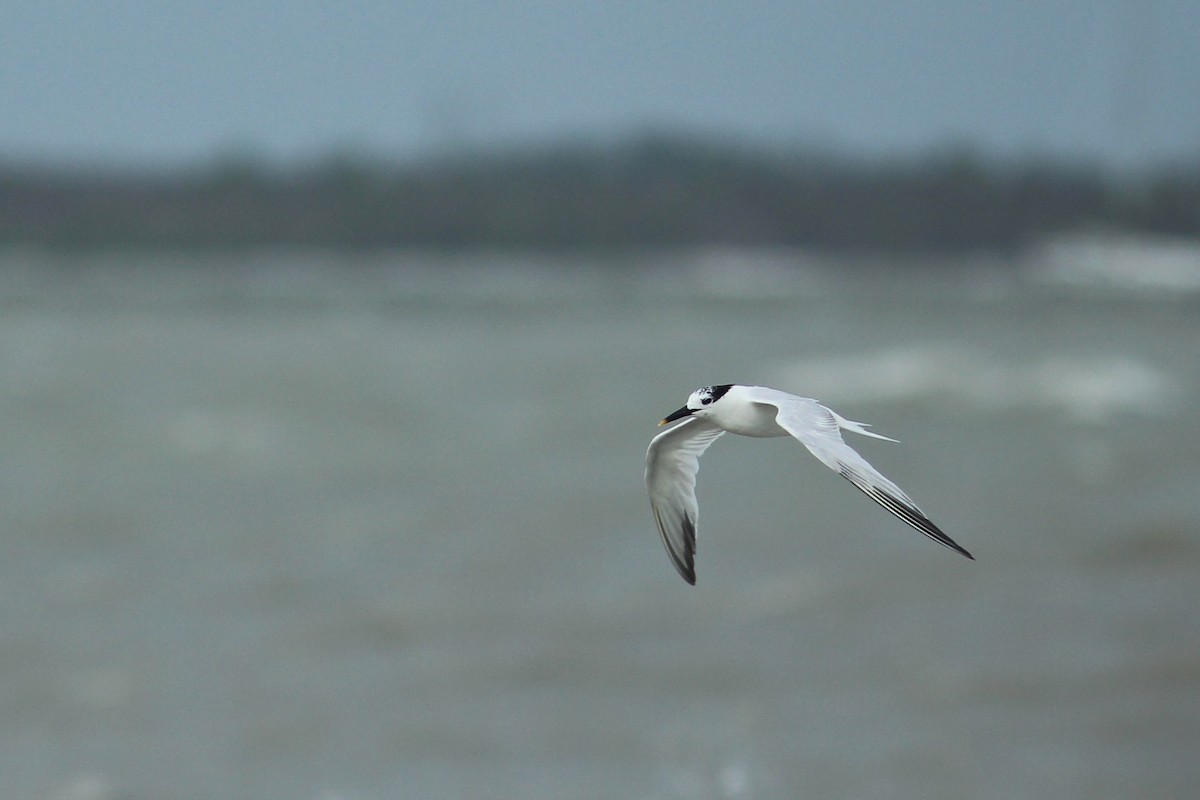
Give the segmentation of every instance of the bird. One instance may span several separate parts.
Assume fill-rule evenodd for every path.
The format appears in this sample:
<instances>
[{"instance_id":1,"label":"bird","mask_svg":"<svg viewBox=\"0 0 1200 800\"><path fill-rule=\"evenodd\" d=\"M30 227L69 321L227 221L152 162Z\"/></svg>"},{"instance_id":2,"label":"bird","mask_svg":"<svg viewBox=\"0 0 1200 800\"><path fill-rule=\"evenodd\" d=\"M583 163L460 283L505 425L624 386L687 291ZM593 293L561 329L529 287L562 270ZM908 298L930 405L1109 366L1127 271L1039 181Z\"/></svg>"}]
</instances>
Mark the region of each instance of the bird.
<instances>
[{"instance_id":1,"label":"bird","mask_svg":"<svg viewBox=\"0 0 1200 800\"><path fill-rule=\"evenodd\" d=\"M817 458L881 506L929 538L973 561L973 555L940 530L918 507L905 492L877 470L843 440L841 430L891 442L898 441L867 430L868 424L847 420L815 400L767 387L735 384L706 385L690 394L685 405L658 422L659 427L678 423L655 436L647 449L645 479L655 522L673 566L688 584L696 584L695 562L698 509L695 488L700 456L725 432L756 438L793 436Z\"/></svg>"}]
</instances>

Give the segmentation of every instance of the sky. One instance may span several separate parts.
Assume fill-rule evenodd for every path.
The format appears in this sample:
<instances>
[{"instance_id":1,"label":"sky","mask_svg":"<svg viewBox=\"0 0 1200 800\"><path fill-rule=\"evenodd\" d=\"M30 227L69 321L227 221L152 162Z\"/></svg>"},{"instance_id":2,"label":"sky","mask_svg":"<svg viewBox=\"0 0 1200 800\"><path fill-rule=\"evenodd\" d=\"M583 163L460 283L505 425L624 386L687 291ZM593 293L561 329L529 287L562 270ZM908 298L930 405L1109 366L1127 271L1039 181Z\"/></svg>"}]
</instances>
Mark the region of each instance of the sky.
<instances>
[{"instance_id":1,"label":"sky","mask_svg":"<svg viewBox=\"0 0 1200 800\"><path fill-rule=\"evenodd\" d=\"M679 132L758 144L814 147L850 156L891 157L965 145L997 157L1062 156L1124 166L1200 157L1200 5L1192 0L1022 0L995 3L954 0L674 0L563 2L545 0L429 0L346 2L303 0L112 0L103 3L50 0L4 0L0 7L0 161L150 166L188 165L236 153L290 164L344 152L407 159L458 148L526 146L564 140L612 141L648 133Z\"/></svg>"}]
</instances>

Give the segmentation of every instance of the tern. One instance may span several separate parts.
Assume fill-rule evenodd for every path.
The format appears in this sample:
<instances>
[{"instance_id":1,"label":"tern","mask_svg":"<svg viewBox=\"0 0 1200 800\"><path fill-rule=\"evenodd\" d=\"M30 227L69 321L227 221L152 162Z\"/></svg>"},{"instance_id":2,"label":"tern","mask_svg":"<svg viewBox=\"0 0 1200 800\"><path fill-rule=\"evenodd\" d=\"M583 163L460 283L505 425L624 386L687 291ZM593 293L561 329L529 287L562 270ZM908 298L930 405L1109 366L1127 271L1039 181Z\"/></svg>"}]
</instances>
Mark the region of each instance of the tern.
<instances>
[{"instance_id":1,"label":"tern","mask_svg":"<svg viewBox=\"0 0 1200 800\"><path fill-rule=\"evenodd\" d=\"M684 406L657 423L661 426L683 420L654 437L647 450L645 478L655 521L668 554L676 570L690 584L695 584L696 529L699 510L694 487L702 453L725 432L753 438L793 436L824 464L838 473L877 503L927 537L974 561L974 557L939 529L897 485L880 473L842 439L841 430L887 441L897 440L866 430L866 424L847 420L812 399L761 386L725 384L704 387L692 393Z\"/></svg>"}]
</instances>

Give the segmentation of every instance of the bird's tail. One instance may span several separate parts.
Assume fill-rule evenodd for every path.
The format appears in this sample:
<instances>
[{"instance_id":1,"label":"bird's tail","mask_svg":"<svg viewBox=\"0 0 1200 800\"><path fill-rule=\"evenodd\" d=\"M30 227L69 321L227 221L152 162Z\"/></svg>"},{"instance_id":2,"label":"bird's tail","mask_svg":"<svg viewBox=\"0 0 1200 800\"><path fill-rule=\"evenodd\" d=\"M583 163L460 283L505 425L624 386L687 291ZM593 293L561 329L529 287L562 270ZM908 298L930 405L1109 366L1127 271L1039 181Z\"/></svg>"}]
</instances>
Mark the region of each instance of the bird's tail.
<instances>
[{"instance_id":1,"label":"bird's tail","mask_svg":"<svg viewBox=\"0 0 1200 800\"><path fill-rule=\"evenodd\" d=\"M836 422L841 429L859 434L865 436L891 442L898 442L898 440L866 430L868 424L848 420L835 413L833 415Z\"/></svg>"}]
</instances>

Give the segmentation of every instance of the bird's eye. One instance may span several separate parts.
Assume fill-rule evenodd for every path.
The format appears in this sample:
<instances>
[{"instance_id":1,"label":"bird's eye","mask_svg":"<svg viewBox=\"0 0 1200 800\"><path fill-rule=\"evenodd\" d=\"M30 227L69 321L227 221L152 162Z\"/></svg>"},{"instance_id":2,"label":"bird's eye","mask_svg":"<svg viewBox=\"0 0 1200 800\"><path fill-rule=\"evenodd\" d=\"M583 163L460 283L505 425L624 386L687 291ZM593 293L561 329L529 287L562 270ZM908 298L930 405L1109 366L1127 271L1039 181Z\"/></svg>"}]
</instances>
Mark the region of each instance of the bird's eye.
<instances>
[{"instance_id":1,"label":"bird's eye","mask_svg":"<svg viewBox=\"0 0 1200 800\"><path fill-rule=\"evenodd\" d=\"M703 405L707 405L711 403L713 398L709 397L705 397L701 399L702 406Z\"/></svg>"}]
</instances>

